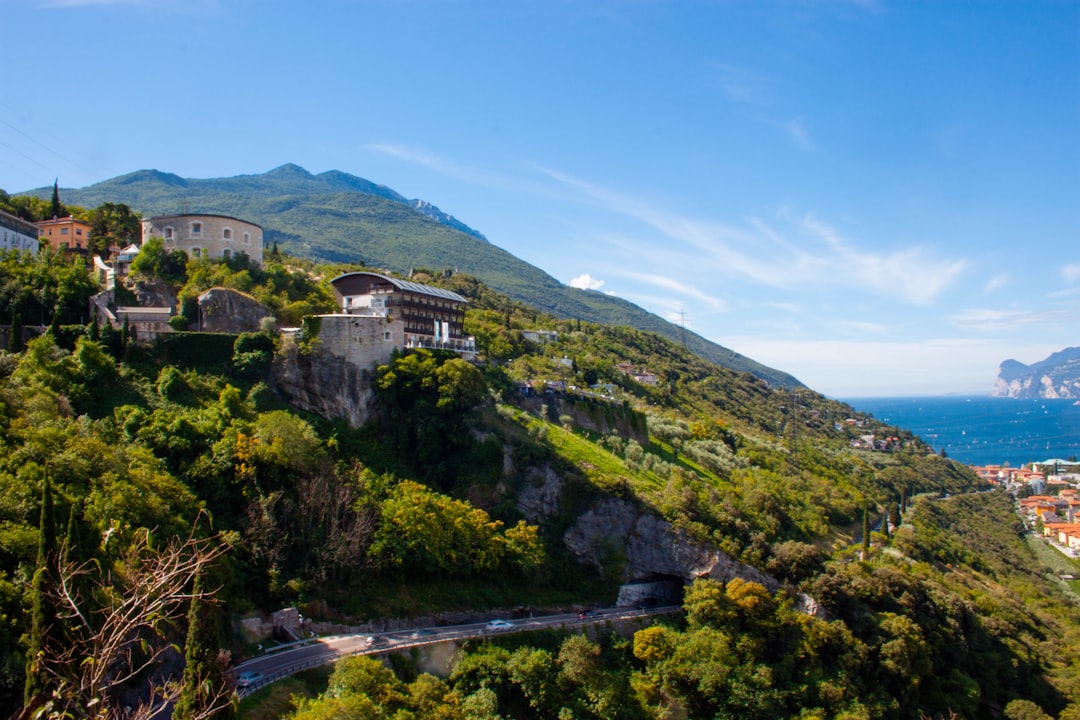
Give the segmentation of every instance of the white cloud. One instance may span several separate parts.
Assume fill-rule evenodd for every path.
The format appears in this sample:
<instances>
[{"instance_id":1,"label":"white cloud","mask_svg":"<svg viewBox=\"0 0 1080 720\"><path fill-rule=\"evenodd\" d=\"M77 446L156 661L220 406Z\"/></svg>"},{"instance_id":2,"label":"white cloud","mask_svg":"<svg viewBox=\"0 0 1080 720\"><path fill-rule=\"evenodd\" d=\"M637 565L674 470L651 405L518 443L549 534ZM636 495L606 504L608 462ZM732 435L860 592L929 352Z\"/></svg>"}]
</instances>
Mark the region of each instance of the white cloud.
<instances>
[{"instance_id":1,"label":"white cloud","mask_svg":"<svg viewBox=\"0 0 1080 720\"><path fill-rule=\"evenodd\" d=\"M1052 311L1003 310L985 309L967 309L961 312L949 316L949 321L959 328L971 331L997 331L1010 330L1020 327L1054 320L1061 313Z\"/></svg>"},{"instance_id":2,"label":"white cloud","mask_svg":"<svg viewBox=\"0 0 1080 720\"><path fill-rule=\"evenodd\" d=\"M741 104L757 105L767 102L767 94L764 89L765 83L761 77L744 68L728 64L718 64L716 68L716 81L720 87L731 101Z\"/></svg>"},{"instance_id":3,"label":"white cloud","mask_svg":"<svg viewBox=\"0 0 1080 720\"><path fill-rule=\"evenodd\" d=\"M984 293L989 294L1008 286L1011 282L1010 274L1004 273L991 278L984 287Z\"/></svg>"},{"instance_id":4,"label":"white cloud","mask_svg":"<svg viewBox=\"0 0 1080 720\"><path fill-rule=\"evenodd\" d=\"M805 121L802 117L797 117L789 120L784 124L784 128L791 140L799 147L804 150L813 151L816 147L807 127Z\"/></svg>"},{"instance_id":5,"label":"white cloud","mask_svg":"<svg viewBox=\"0 0 1080 720\"><path fill-rule=\"evenodd\" d=\"M1064 277L1068 282L1073 283L1080 280L1080 263L1073 263L1064 266L1062 270Z\"/></svg>"},{"instance_id":6,"label":"white cloud","mask_svg":"<svg viewBox=\"0 0 1080 720\"><path fill-rule=\"evenodd\" d=\"M642 256L638 261L652 267L681 260L682 266L717 276L742 277L769 287L789 289L800 288L848 287L917 305L929 304L955 282L968 265L967 260L943 258L916 244L891 253L871 252L858 249L831 227L810 213L797 218L785 211L778 214L779 228L759 218L749 218L743 227L680 215L654 206L642 199L627 196L547 168L544 172L554 180L573 189L600 207L643 223L666 236L668 242L636 244Z\"/></svg>"},{"instance_id":7,"label":"white cloud","mask_svg":"<svg viewBox=\"0 0 1080 720\"><path fill-rule=\"evenodd\" d=\"M721 344L767 365L789 372L814 390L839 398L960 394L988 394L993 386L1000 362L1016 355L1016 347L1006 340L998 341L948 338L909 342L836 340L804 341L748 336L714 338ZM1035 358L1044 357L1061 347L1027 345L1024 350Z\"/></svg>"},{"instance_id":8,"label":"white cloud","mask_svg":"<svg viewBox=\"0 0 1080 720\"><path fill-rule=\"evenodd\" d=\"M575 288L589 290L600 290L605 283L603 280L595 279L590 276L587 272L570 280L569 285Z\"/></svg>"},{"instance_id":9,"label":"white cloud","mask_svg":"<svg viewBox=\"0 0 1080 720\"><path fill-rule=\"evenodd\" d=\"M693 285L663 275L643 273L628 271L620 271L618 275L643 283L669 290L702 303L710 310L714 312L725 312L728 308L728 303L723 299L705 293Z\"/></svg>"}]
</instances>

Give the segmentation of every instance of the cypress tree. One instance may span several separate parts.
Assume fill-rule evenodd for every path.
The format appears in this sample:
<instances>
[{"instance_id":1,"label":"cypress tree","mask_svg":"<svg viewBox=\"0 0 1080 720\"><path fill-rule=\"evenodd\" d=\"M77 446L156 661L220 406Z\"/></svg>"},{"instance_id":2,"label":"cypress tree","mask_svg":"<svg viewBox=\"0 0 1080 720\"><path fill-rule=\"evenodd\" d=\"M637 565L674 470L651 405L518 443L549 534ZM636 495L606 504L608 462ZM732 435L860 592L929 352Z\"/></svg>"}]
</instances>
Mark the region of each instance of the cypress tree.
<instances>
[{"instance_id":1,"label":"cypress tree","mask_svg":"<svg viewBox=\"0 0 1080 720\"><path fill-rule=\"evenodd\" d=\"M182 689L172 715L177 720L189 720L198 717L218 704L222 704L225 680L218 656L221 643L218 620L214 605L205 598L204 571L200 571L195 578L188 618L188 628L185 645L185 666L182 681ZM214 713L214 717L223 720L234 716L231 706L227 704Z\"/></svg>"},{"instance_id":2,"label":"cypress tree","mask_svg":"<svg viewBox=\"0 0 1080 720\"><path fill-rule=\"evenodd\" d=\"M863 533L862 544L864 550L869 550L870 544L870 528L869 509L868 505L864 505L862 535Z\"/></svg>"},{"instance_id":3,"label":"cypress tree","mask_svg":"<svg viewBox=\"0 0 1080 720\"><path fill-rule=\"evenodd\" d=\"M13 313L10 329L9 348L9 352L14 353L21 352L23 348L22 337L22 322L20 313Z\"/></svg>"},{"instance_id":4,"label":"cypress tree","mask_svg":"<svg viewBox=\"0 0 1080 720\"><path fill-rule=\"evenodd\" d=\"M58 186L58 177L54 181L54 185L51 204L51 213L53 218L59 218L63 213L63 207L60 201Z\"/></svg>"},{"instance_id":5,"label":"cypress tree","mask_svg":"<svg viewBox=\"0 0 1080 720\"><path fill-rule=\"evenodd\" d=\"M24 688L24 701L28 706L37 697L47 690L48 679L43 666L51 643L51 637L56 633L57 615L55 604L50 598L55 580L57 557L57 537L51 483L46 469L42 493L37 564L31 587L31 626L27 644L26 678Z\"/></svg>"},{"instance_id":6,"label":"cypress tree","mask_svg":"<svg viewBox=\"0 0 1080 720\"><path fill-rule=\"evenodd\" d=\"M901 523L901 516L899 506L896 502L891 504L889 512L889 522L895 527L899 527Z\"/></svg>"}]
</instances>

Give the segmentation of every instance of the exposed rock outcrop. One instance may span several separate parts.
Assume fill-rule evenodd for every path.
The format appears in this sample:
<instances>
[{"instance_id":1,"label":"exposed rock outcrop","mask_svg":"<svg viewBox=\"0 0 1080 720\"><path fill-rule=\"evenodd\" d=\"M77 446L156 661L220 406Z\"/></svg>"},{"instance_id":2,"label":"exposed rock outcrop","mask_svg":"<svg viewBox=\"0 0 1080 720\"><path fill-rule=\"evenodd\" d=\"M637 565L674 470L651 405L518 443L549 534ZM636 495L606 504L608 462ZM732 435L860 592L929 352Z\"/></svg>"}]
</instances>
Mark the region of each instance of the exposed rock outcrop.
<instances>
[{"instance_id":1,"label":"exposed rock outcrop","mask_svg":"<svg viewBox=\"0 0 1080 720\"><path fill-rule=\"evenodd\" d=\"M707 577L725 582L735 577L757 582L774 591L780 586L778 581L760 570L739 562L722 551L693 539L687 533L661 518L643 511L625 500L610 498L601 501L578 519L564 535L565 544L581 561L601 569L615 558L623 560L622 582L638 582L665 578L680 578L685 582Z\"/></svg>"},{"instance_id":2,"label":"exposed rock outcrop","mask_svg":"<svg viewBox=\"0 0 1080 720\"><path fill-rule=\"evenodd\" d=\"M345 419L351 426L358 427L370 420L374 410L373 372L318 348L303 352L290 338L284 338L282 350L274 360L273 375L276 388L285 400L296 407L332 419Z\"/></svg>"},{"instance_id":3,"label":"exposed rock outcrop","mask_svg":"<svg viewBox=\"0 0 1080 720\"><path fill-rule=\"evenodd\" d=\"M198 300L201 329L205 332L239 333L246 332L259 332L262 328L263 319L271 317L271 313L252 296L234 290L217 287L206 291L199 296Z\"/></svg>"},{"instance_id":4,"label":"exposed rock outcrop","mask_svg":"<svg viewBox=\"0 0 1080 720\"><path fill-rule=\"evenodd\" d=\"M1056 399L1061 398L1080 398L1080 347L1071 347L1052 354L1044 360L1028 365L1012 359L1002 362L999 368L999 374L992 393L995 397Z\"/></svg>"},{"instance_id":5,"label":"exposed rock outcrop","mask_svg":"<svg viewBox=\"0 0 1080 720\"><path fill-rule=\"evenodd\" d=\"M177 297L173 288L170 284L162 282L151 283L139 282L131 289L137 300L137 304L142 307L163 307L174 308L177 303Z\"/></svg>"}]
</instances>

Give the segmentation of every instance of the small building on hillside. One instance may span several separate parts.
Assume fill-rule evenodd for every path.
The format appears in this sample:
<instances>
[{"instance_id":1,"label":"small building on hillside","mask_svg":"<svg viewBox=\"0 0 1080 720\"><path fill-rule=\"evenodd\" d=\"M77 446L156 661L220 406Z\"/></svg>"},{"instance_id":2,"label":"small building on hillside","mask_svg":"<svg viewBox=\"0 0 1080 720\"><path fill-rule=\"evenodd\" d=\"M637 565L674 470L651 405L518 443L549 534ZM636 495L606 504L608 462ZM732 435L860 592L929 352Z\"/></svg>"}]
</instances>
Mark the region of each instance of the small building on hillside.
<instances>
[{"instance_id":1,"label":"small building on hillside","mask_svg":"<svg viewBox=\"0 0 1080 720\"><path fill-rule=\"evenodd\" d=\"M0 250L13 251L26 251L36 254L39 248L39 234L37 225L6 212L0 210Z\"/></svg>"},{"instance_id":2,"label":"small building on hillside","mask_svg":"<svg viewBox=\"0 0 1080 720\"><path fill-rule=\"evenodd\" d=\"M259 264L263 263L263 228L257 224L225 215L209 214L181 214L148 218L142 221L142 245L155 236L163 238L165 251L181 250L194 258L203 257L225 259L244 253L253 261Z\"/></svg>"},{"instance_id":3,"label":"small building on hillside","mask_svg":"<svg viewBox=\"0 0 1080 720\"><path fill-rule=\"evenodd\" d=\"M466 299L451 291L370 272L352 272L335 277L331 282L341 312L347 315L383 318L388 323L401 324L402 349L421 348L453 350L467 359L476 358L475 339L463 334Z\"/></svg>"},{"instance_id":4,"label":"small building on hillside","mask_svg":"<svg viewBox=\"0 0 1080 720\"><path fill-rule=\"evenodd\" d=\"M91 228L89 224L71 216L63 218L55 218L35 223L40 238L44 239L54 251L64 252L65 251L81 253L85 254L89 247L90 232Z\"/></svg>"}]
</instances>

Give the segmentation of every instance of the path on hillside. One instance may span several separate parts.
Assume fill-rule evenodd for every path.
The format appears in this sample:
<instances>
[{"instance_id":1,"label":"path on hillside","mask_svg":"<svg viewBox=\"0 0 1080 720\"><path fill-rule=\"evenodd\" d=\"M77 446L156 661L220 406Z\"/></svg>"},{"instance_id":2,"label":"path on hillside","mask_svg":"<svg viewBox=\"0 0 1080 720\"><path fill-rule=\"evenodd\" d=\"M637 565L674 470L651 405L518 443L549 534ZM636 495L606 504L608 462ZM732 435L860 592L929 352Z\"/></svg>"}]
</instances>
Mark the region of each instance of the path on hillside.
<instances>
[{"instance_id":1,"label":"path on hillside","mask_svg":"<svg viewBox=\"0 0 1080 720\"><path fill-rule=\"evenodd\" d=\"M333 663L345 657L360 655L371 655L445 642L487 638L499 635L555 628L567 629L600 623L627 620L682 612L682 606L665 606L646 609L612 608L579 613L571 613L505 621L506 627L492 627L491 621L451 626L420 628L379 633L364 633L328 636L290 645L285 649L269 652L236 665L233 670L237 678L243 678L244 686L236 689L238 695L242 698L262 688L307 669Z\"/></svg>"}]
</instances>

